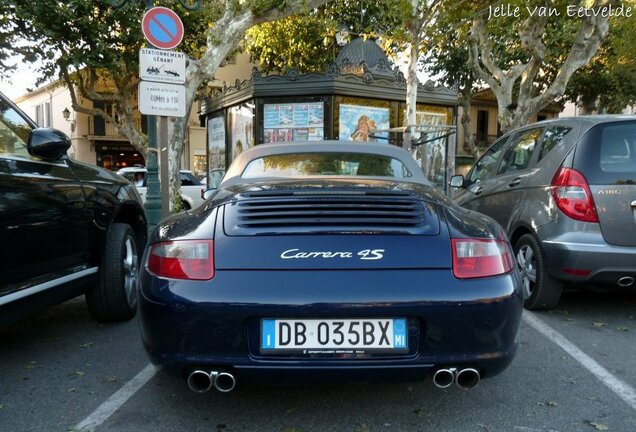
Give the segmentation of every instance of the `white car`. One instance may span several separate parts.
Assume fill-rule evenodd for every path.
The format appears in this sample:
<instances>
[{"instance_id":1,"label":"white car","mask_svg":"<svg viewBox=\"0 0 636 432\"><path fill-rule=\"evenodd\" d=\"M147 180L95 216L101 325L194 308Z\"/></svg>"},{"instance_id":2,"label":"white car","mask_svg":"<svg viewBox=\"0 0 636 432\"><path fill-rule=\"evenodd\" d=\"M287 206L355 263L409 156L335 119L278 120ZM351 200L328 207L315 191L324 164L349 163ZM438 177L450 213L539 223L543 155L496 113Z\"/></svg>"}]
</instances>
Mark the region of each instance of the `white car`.
<instances>
[{"instance_id":1,"label":"white car","mask_svg":"<svg viewBox=\"0 0 636 432\"><path fill-rule=\"evenodd\" d=\"M195 177L191 171L185 170L180 170L181 185L181 189L183 204L186 210L195 208L204 202L202 195L205 190L205 186ZM135 186L144 202L145 202L147 190L146 183L146 168L140 167L128 167L117 170L117 174L127 179Z\"/></svg>"}]
</instances>

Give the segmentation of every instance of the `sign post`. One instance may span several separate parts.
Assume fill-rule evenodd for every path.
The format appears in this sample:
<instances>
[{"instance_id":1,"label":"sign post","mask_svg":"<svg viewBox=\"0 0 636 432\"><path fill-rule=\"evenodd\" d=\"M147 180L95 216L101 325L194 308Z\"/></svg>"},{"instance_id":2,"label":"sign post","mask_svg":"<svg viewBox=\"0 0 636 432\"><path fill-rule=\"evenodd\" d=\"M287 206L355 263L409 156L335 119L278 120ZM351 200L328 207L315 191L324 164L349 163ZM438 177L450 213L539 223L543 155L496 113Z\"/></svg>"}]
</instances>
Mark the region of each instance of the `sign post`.
<instances>
[{"instance_id":1,"label":"sign post","mask_svg":"<svg viewBox=\"0 0 636 432\"><path fill-rule=\"evenodd\" d=\"M164 7L154 7L154 0L143 0L145 4L146 13L142 19L142 31L148 43L149 51L159 51L153 48L164 50L172 49L179 45L184 35L183 24L177 14ZM147 178L147 193L145 206L149 232L152 231L159 221L161 216L160 186L157 176L157 118L152 114L147 116L148 134L148 142L146 158ZM198 10L201 5L201 0L195 0L193 5L191 1L183 0L178 0L182 7L190 11ZM158 73L152 69L145 72L154 75L166 75L175 76L175 73L185 79L185 66L181 74L179 69L169 69L174 73L166 72L161 73L161 67ZM117 9L125 6L131 1L140 1L138 0L110 0L111 6ZM162 54L157 54L158 58L167 58ZM147 79L140 73L141 80ZM180 83L176 81L164 81L163 82ZM146 64L146 69L153 66ZM185 97L182 102L185 107ZM186 82L181 80L180 84Z\"/></svg>"},{"instance_id":2,"label":"sign post","mask_svg":"<svg viewBox=\"0 0 636 432\"><path fill-rule=\"evenodd\" d=\"M148 115L148 137L147 184L146 209L149 229L153 229L162 217L169 213L168 207L169 185L167 181L167 151L162 151L162 176L164 178L163 189L159 180L157 158L159 150L157 144L157 115L162 121L164 116L181 117L185 116L185 86L166 83L184 84L185 80L185 54L169 51L179 45L183 37L184 31L183 23L177 14L165 7L152 7L152 0L146 0L146 12L142 19L142 32L151 47L140 50L140 76L142 80L139 85L139 109L142 114ZM167 149L168 144L165 136L162 136L162 150ZM161 128L161 134L167 134L166 128Z\"/></svg>"}]
</instances>

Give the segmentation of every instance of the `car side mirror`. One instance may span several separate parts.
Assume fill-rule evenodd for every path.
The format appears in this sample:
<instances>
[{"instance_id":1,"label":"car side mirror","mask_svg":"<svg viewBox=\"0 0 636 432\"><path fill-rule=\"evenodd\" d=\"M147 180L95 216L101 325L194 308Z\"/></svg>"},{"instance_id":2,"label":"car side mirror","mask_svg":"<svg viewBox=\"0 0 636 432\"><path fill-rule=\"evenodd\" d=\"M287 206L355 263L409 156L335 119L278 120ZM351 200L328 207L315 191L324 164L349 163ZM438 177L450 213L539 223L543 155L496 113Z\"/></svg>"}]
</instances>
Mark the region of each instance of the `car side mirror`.
<instances>
[{"instance_id":1,"label":"car side mirror","mask_svg":"<svg viewBox=\"0 0 636 432\"><path fill-rule=\"evenodd\" d=\"M464 186L465 181L464 176L460 174L461 175L455 175L450 178L450 182L449 183L450 187L455 188L460 188Z\"/></svg>"},{"instance_id":2,"label":"car side mirror","mask_svg":"<svg viewBox=\"0 0 636 432\"><path fill-rule=\"evenodd\" d=\"M67 151L71 146L71 141L69 137L59 130L48 128L38 128L31 131L27 144L27 151L33 156L46 160L58 160L66 155Z\"/></svg>"},{"instance_id":3,"label":"car side mirror","mask_svg":"<svg viewBox=\"0 0 636 432\"><path fill-rule=\"evenodd\" d=\"M211 189L206 189L206 190L202 192L202 197L205 201L206 200L213 196L214 194L217 190L217 188L209 188Z\"/></svg>"}]
</instances>

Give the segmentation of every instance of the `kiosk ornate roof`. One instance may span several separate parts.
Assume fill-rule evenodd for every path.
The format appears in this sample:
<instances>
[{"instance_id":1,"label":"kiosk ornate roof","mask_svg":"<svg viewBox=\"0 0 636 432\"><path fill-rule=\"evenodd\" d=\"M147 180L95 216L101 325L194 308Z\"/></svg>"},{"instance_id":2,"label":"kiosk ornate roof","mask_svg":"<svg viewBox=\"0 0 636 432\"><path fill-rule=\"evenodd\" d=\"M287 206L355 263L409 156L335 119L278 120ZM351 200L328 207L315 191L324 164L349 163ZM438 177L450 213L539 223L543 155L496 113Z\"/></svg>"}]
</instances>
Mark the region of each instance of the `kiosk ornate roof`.
<instances>
[{"instance_id":1,"label":"kiosk ornate roof","mask_svg":"<svg viewBox=\"0 0 636 432\"><path fill-rule=\"evenodd\" d=\"M399 68L394 67L380 47L371 40L355 39L342 49L334 64L329 65L323 73L301 73L294 68L281 75L263 75L255 66L252 70L251 79L244 81L236 80L232 87L224 82L222 88L203 101L201 112L205 114L256 97L289 97L319 95L339 95L391 100L403 100L406 93L406 80ZM457 104L457 91L435 85L431 80L419 86L418 103L429 103L453 106Z\"/></svg>"}]
</instances>

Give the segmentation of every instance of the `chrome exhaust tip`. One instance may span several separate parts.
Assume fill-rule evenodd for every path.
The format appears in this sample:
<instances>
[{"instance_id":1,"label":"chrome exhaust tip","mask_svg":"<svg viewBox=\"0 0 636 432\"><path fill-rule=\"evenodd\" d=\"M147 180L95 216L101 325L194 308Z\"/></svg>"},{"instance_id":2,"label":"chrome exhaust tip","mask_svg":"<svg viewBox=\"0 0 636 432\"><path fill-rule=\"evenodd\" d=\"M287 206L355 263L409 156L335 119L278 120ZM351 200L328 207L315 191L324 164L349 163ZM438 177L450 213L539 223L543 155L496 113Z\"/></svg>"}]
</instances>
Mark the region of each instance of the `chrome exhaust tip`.
<instances>
[{"instance_id":1,"label":"chrome exhaust tip","mask_svg":"<svg viewBox=\"0 0 636 432\"><path fill-rule=\"evenodd\" d=\"M439 388L447 388L451 386L455 380L455 369L438 369L433 376L433 383Z\"/></svg>"},{"instance_id":2,"label":"chrome exhaust tip","mask_svg":"<svg viewBox=\"0 0 636 432\"><path fill-rule=\"evenodd\" d=\"M217 390L221 392L229 392L233 390L236 385L236 381L235 377L231 374L226 372L221 372L216 375L214 381L214 385Z\"/></svg>"},{"instance_id":3,"label":"chrome exhaust tip","mask_svg":"<svg viewBox=\"0 0 636 432\"><path fill-rule=\"evenodd\" d=\"M191 390L197 393L204 393L210 390L214 383L211 374L207 372L200 370L196 370L191 372L187 380L188 385Z\"/></svg>"},{"instance_id":4,"label":"chrome exhaust tip","mask_svg":"<svg viewBox=\"0 0 636 432\"><path fill-rule=\"evenodd\" d=\"M621 287L628 287L633 285L635 281L635 280L633 277L629 276L623 276L625 277L621 277L618 281L618 285Z\"/></svg>"},{"instance_id":5,"label":"chrome exhaust tip","mask_svg":"<svg viewBox=\"0 0 636 432\"><path fill-rule=\"evenodd\" d=\"M471 389L477 386L480 381L480 373L476 369L470 368L466 368L459 371L456 378L456 382L459 387L465 389Z\"/></svg>"}]
</instances>

